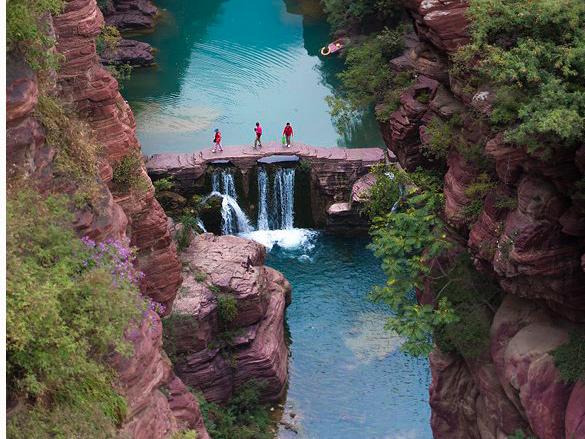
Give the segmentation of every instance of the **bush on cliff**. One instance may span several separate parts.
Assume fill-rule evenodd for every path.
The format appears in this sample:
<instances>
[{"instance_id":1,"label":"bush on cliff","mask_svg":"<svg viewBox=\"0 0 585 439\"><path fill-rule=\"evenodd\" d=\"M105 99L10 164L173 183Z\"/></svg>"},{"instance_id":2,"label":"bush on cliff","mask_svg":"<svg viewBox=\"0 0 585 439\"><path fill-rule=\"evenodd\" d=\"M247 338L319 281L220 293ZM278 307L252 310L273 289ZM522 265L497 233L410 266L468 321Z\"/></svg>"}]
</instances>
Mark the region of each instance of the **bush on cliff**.
<instances>
[{"instance_id":1,"label":"bush on cliff","mask_svg":"<svg viewBox=\"0 0 585 439\"><path fill-rule=\"evenodd\" d=\"M142 192L148 190L148 183L146 177L143 172L142 165L143 165L141 156L137 150L133 150L116 162L113 166L113 175L112 180L117 190L122 192L137 191Z\"/></svg>"},{"instance_id":2,"label":"bush on cliff","mask_svg":"<svg viewBox=\"0 0 585 439\"><path fill-rule=\"evenodd\" d=\"M334 29L348 31L368 33L378 29L385 24L388 24L398 16L400 11L400 0L321 0L328 20Z\"/></svg>"},{"instance_id":3,"label":"bush on cliff","mask_svg":"<svg viewBox=\"0 0 585 439\"><path fill-rule=\"evenodd\" d=\"M388 304L394 315L388 319L386 327L405 338L401 349L416 356L429 354L436 342L444 351L456 351L467 357L477 357L486 347L493 307L499 300L499 291L490 280L480 275L474 270L468 255L462 253L459 257L448 256L452 245L448 240L446 228L439 216L443 204L442 185L439 176L418 170L408 175L397 173L394 179L378 179L372 193L384 192L394 193L398 190L395 186L402 185L405 189L396 210L392 208L379 209L371 207L369 212L373 215L371 232L372 240L371 247L382 262L382 267L388 279L385 285L374 288L371 294L372 299ZM416 292L430 288L434 295L434 303L420 304Z\"/></svg>"},{"instance_id":4,"label":"bush on cliff","mask_svg":"<svg viewBox=\"0 0 585 439\"><path fill-rule=\"evenodd\" d=\"M64 0L8 0L6 7L6 33L7 51L20 52L31 67L35 70L58 67L59 57L51 48L54 44L54 39L48 35L44 18L46 14L59 14L64 6Z\"/></svg>"},{"instance_id":5,"label":"bush on cliff","mask_svg":"<svg viewBox=\"0 0 585 439\"><path fill-rule=\"evenodd\" d=\"M139 298L137 285L138 275L132 265L130 251L120 243L96 244L89 240L79 240L70 228L72 218L68 209L70 201L66 196L51 196L44 198L29 189L20 188L9 193L7 212L7 385L10 405L17 405L10 415L8 433L11 438L32 437L110 437L125 415L125 400L114 389L115 374L104 362L113 348L125 354L130 353L131 346L123 340L124 331L130 322L140 319L143 303Z\"/></svg>"},{"instance_id":6,"label":"bush on cliff","mask_svg":"<svg viewBox=\"0 0 585 439\"><path fill-rule=\"evenodd\" d=\"M273 428L274 423L271 419L269 410L267 405L260 402L261 384L251 379L238 389L225 407L217 404L208 402L201 396L199 398L201 410L207 430L213 439L270 439L274 437Z\"/></svg>"},{"instance_id":7,"label":"bush on cliff","mask_svg":"<svg viewBox=\"0 0 585 439\"><path fill-rule=\"evenodd\" d=\"M492 121L505 131L507 141L528 146L528 151L548 158L555 147L574 148L583 141L585 134L585 3L581 0L537 0L529 2L522 0L472 0L469 8L472 42L457 55L456 61L467 76L476 77L475 83L489 82L498 90Z\"/></svg>"},{"instance_id":8,"label":"bush on cliff","mask_svg":"<svg viewBox=\"0 0 585 439\"><path fill-rule=\"evenodd\" d=\"M579 380L585 380L585 333L575 330L570 333L569 341L556 349L553 353L553 358L562 378L567 382L575 382Z\"/></svg>"}]
</instances>

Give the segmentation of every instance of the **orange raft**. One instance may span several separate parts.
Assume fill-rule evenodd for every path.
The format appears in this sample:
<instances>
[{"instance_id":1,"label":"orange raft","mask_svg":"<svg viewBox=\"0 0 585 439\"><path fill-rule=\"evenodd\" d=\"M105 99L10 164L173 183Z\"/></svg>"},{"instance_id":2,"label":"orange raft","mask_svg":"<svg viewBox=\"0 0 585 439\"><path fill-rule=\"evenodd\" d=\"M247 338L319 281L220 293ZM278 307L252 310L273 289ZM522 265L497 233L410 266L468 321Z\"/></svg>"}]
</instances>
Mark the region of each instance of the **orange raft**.
<instances>
[{"instance_id":1,"label":"orange raft","mask_svg":"<svg viewBox=\"0 0 585 439\"><path fill-rule=\"evenodd\" d=\"M347 42L343 39L339 39L330 43L326 46L322 47L320 52L322 56L327 56L329 55L337 52L344 48Z\"/></svg>"}]
</instances>

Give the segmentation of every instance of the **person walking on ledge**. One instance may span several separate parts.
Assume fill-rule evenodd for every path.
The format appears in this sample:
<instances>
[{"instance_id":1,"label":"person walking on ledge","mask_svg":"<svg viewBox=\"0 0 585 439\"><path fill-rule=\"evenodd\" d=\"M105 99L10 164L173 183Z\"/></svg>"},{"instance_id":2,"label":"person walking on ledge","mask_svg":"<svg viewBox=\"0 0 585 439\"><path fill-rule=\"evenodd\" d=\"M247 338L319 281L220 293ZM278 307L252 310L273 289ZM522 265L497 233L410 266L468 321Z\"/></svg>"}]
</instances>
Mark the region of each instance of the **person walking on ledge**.
<instances>
[{"instance_id":1,"label":"person walking on ledge","mask_svg":"<svg viewBox=\"0 0 585 439\"><path fill-rule=\"evenodd\" d=\"M254 143L254 147L252 148L256 149L257 147L262 148L261 140L262 132L262 127L259 122L256 122L256 125L254 129L256 136Z\"/></svg>"},{"instance_id":2,"label":"person walking on ledge","mask_svg":"<svg viewBox=\"0 0 585 439\"><path fill-rule=\"evenodd\" d=\"M284 146L286 141L286 147L290 148L291 144L291 139L293 135L293 129L290 123L288 122L287 122L285 128L284 126L283 135L283 146Z\"/></svg>"},{"instance_id":3,"label":"person walking on ledge","mask_svg":"<svg viewBox=\"0 0 585 439\"><path fill-rule=\"evenodd\" d=\"M216 153L216 152L218 148L220 152L224 152L221 144L222 135L221 137L221 133L217 127L214 131L214 135L213 142L214 145L212 149L212 153Z\"/></svg>"}]
</instances>

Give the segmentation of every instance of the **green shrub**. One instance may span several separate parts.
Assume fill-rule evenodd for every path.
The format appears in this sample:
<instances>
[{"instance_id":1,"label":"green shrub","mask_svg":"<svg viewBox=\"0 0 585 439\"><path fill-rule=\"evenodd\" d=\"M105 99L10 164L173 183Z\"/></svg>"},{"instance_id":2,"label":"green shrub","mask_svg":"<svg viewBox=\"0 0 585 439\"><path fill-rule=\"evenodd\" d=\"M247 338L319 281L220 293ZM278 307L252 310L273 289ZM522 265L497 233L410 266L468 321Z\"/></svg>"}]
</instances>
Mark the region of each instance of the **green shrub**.
<instances>
[{"instance_id":1,"label":"green shrub","mask_svg":"<svg viewBox=\"0 0 585 439\"><path fill-rule=\"evenodd\" d=\"M120 41L122 37L118 29L114 26L108 25L104 25L102 28L100 33L96 39L96 50L99 56L106 50L113 50L117 49Z\"/></svg>"},{"instance_id":2,"label":"green shrub","mask_svg":"<svg viewBox=\"0 0 585 439\"><path fill-rule=\"evenodd\" d=\"M126 63L127 64L111 65L104 66L110 73L118 82L118 87L121 91L124 88L122 82L123 81L130 79L133 67L131 65Z\"/></svg>"},{"instance_id":3,"label":"green shrub","mask_svg":"<svg viewBox=\"0 0 585 439\"><path fill-rule=\"evenodd\" d=\"M9 398L29 401L9 422L10 437L69 437L84 437L83 432L94 430L106 437L125 417L125 400L113 390L114 373L103 361L114 348L125 355L131 354L131 345L124 340L124 331L130 323L140 319L144 304L139 296L137 284L139 277L132 266L132 255L123 244L116 242L97 244L89 240L79 240L70 228L72 217L68 210L70 200L63 196L42 197L29 189L12 189L8 199L7 218L7 383Z\"/></svg>"},{"instance_id":4,"label":"green shrub","mask_svg":"<svg viewBox=\"0 0 585 439\"><path fill-rule=\"evenodd\" d=\"M197 226L197 218L189 214L183 214L179 220L182 225L182 227L176 235L175 238L177 245L177 250L181 252L187 248L190 244L193 232Z\"/></svg>"},{"instance_id":5,"label":"green shrub","mask_svg":"<svg viewBox=\"0 0 585 439\"><path fill-rule=\"evenodd\" d=\"M166 177L153 181L153 185L156 191L156 192L167 191L172 190L173 189L175 185L173 177Z\"/></svg>"},{"instance_id":6,"label":"green shrub","mask_svg":"<svg viewBox=\"0 0 585 439\"><path fill-rule=\"evenodd\" d=\"M464 66L459 71L467 70L467 76L477 77L477 82L490 82L496 91L496 100L491 120L505 130L505 137L507 141L528 147L529 153L545 158L551 157L555 148L573 148L582 143L585 132L585 3L580 0L567 0L560 2L545 0L513 0L507 1L475 0L470 3L471 30L472 42L456 57L456 63Z\"/></svg>"},{"instance_id":7,"label":"green shrub","mask_svg":"<svg viewBox=\"0 0 585 439\"><path fill-rule=\"evenodd\" d=\"M57 15L63 10L64 0L8 0L6 7L6 42L8 51L19 51L30 66L35 70L39 70L58 67L60 60L60 56L50 49L54 46L55 40L49 37L47 27L43 22L43 15L48 14Z\"/></svg>"},{"instance_id":8,"label":"green shrub","mask_svg":"<svg viewBox=\"0 0 585 439\"><path fill-rule=\"evenodd\" d=\"M501 209L512 210L516 209L518 201L516 197L508 196L498 196L495 201L494 205L497 209Z\"/></svg>"},{"instance_id":9,"label":"green shrub","mask_svg":"<svg viewBox=\"0 0 585 439\"><path fill-rule=\"evenodd\" d=\"M367 31L386 23L390 20L395 19L399 14L400 3L395 0L323 0L322 2L329 22L335 29L356 30L362 29Z\"/></svg>"},{"instance_id":10,"label":"green shrub","mask_svg":"<svg viewBox=\"0 0 585 439\"><path fill-rule=\"evenodd\" d=\"M73 179L81 188L84 192L90 194L90 199L94 196L97 189L96 182L98 156L101 149L94 137L94 133L89 126L78 118L72 110L68 108L58 99L47 95L41 90L35 112L45 129L46 142L55 148L57 152L54 162L58 175Z\"/></svg>"},{"instance_id":11,"label":"green shrub","mask_svg":"<svg viewBox=\"0 0 585 439\"><path fill-rule=\"evenodd\" d=\"M187 430L179 432L178 432L174 434L171 438L172 439L197 439L197 432L194 430Z\"/></svg>"},{"instance_id":12,"label":"green shrub","mask_svg":"<svg viewBox=\"0 0 585 439\"><path fill-rule=\"evenodd\" d=\"M568 342L558 347L552 354L556 365L564 381L569 382L574 382L585 379L585 333L575 330L570 333L570 337Z\"/></svg>"},{"instance_id":13,"label":"green shrub","mask_svg":"<svg viewBox=\"0 0 585 439\"><path fill-rule=\"evenodd\" d=\"M442 160L446 159L450 148L454 142L454 134L451 124L442 120L438 117L434 117L425 127L425 133L428 135L429 139L427 143L423 145L423 154L430 159Z\"/></svg>"},{"instance_id":14,"label":"green shrub","mask_svg":"<svg viewBox=\"0 0 585 439\"><path fill-rule=\"evenodd\" d=\"M369 199L364 208L364 212L372 219L391 211L394 205L398 203L402 192L401 183L395 181L396 177L396 169L385 165L377 165L373 167L371 172L376 176L376 181L369 191Z\"/></svg>"},{"instance_id":15,"label":"green shrub","mask_svg":"<svg viewBox=\"0 0 585 439\"><path fill-rule=\"evenodd\" d=\"M226 295L220 295L217 297L218 305L218 314L220 325L225 326L229 325L237 316L238 311L237 307L237 303L236 299L232 296Z\"/></svg>"},{"instance_id":16,"label":"green shrub","mask_svg":"<svg viewBox=\"0 0 585 439\"><path fill-rule=\"evenodd\" d=\"M471 224L475 222L483 209L483 202L488 192L495 187L495 183L492 181L487 173L481 173L475 180L475 181L466 188L464 192L466 197L471 201L464 207L462 214L467 224Z\"/></svg>"},{"instance_id":17,"label":"green shrub","mask_svg":"<svg viewBox=\"0 0 585 439\"><path fill-rule=\"evenodd\" d=\"M201 395L199 399L201 410L207 430L214 439L271 439L275 436L271 431L274 427L274 421L271 420L268 406L260 402L260 396L262 385L252 379L238 389L224 408L218 404L207 402Z\"/></svg>"},{"instance_id":18,"label":"green shrub","mask_svg":"<svg viewBox=\"0 0 585 439\"><path fill-rule=\"evenodd\" d=\"M370 232L372 239L371 247L375 255L382 260L382 267L387 277L387 284L373 288L371 295L372 300L383 302L390 306L394 315L387 320L386 328L394 331L405 339L401 349L414 355L424 355L429 353L432 348L432 334L434 329L452 321L455 317L448 301L443 297L439 298L437 306L421 305L416 301L415 289L423 288L424 278L430 274L430 261L441 254L449 247L443 224L438 215L443 203L441 184L434 176L419 171L409 175L396 173L396 178L392 181L394 185L404 185L407 189L397 211L387 211L374 217Z\"/></svg>"},{"instance_id":19,"label":"green shrub","mask_svg":"<svg viewBox=\"0 0 585 439\"><path fill-rule=\"evenodd\" d=\"M139 151L133 150L113 165L113 176L112 181L118 191L125 192L135 191L142 192L148 190L148 184L143 172L143 163Z\"/></svg>"}]
</instances>

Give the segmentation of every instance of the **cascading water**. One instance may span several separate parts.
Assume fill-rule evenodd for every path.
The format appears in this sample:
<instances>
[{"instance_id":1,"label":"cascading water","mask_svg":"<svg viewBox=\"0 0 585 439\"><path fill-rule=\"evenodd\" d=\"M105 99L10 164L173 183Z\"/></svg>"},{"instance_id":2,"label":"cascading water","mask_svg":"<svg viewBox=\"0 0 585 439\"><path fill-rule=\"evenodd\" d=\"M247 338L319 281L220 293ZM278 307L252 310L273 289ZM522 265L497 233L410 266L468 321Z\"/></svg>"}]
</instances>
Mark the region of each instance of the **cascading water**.
<instances>
[{"instance_id":1,"label":"cascading water","mask_svg":"<svg viewBox=\"0 0 585 439\"><path fill-rule=\"evenodd\" d=\"M272 185L270 189L268 174L264 168L260 167L258 170L258 190L259 194L258 209L258 230L278 230L293 229L294 221L294 192L295 168L277 168L274 173Z\"/></svg>"},{"instance_id":2,"label":"cascading water","mask_svg":"<svg viewBox=\"0 0 585 439\"><path fill-rule=\"evenodd\" d=\"M222 231L223 235L241 233L248 233L253 230L246 215L238 204L234 178L233 173L226 170L217 171L212 174L212 192L209 196L217 195L222 197Z\"/></svg>"},{"instance_id":3,"label":"cascading water","mask_svg":"<svg viewBox=\"0 0 585 439\"><path fill-rule=\"evenodd\" d=\"M266 171L263 167L258 167L258 191L259 195L258 208L258 219L257 226L258 230L269 230L269 226L268 205L267 201L268 187L268 175Z\"/></svg>"},{"instance_id":4,"label":"cascading water","mask_svg":"<svg viewBox=\"0 0 585 439\"><path fill-rule=\"evenodd\" d=\"M273 205L275 209L275 229L292 229L294 220L294 192L295 168L279 168L275 174L273 186Z\"/></svg>"}]
</instances>

